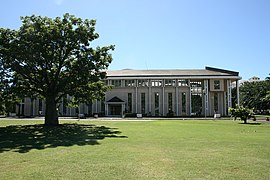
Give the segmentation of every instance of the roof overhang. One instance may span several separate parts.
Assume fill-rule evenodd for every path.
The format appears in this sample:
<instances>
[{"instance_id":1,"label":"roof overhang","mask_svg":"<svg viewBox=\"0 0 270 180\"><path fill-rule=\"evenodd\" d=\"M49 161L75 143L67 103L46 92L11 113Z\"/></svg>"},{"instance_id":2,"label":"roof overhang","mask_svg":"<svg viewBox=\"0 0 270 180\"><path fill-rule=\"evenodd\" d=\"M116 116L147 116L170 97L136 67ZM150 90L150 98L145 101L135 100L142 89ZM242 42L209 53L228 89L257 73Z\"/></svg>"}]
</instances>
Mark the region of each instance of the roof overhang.
<instances>
[{"instance_id":1,"label":"roof overhang","mask_svg":"<svg viewBox=\"0 0 270 180\"><path fill-rule=\"evenodd\" d=\"M107 79L225 79L240 80L239 72L222 69L210 67L205 67L205 69L177 69L149 70L134 70L130 69L118 70L108 70L107 73Z\"/></svg>"},{"instance_id":2,"label":"roof overhang","mask_svg":"<svg viewBox=\"0 0 270 180\"><path fill-rule=\"evenodd\" d=\"M238 80L243 79L239 76L110 76L106 78L110 80L122 79L124 80L127 79L151 79L155 80L164 79L225 79Z\"/></svg>"}]
</instances>

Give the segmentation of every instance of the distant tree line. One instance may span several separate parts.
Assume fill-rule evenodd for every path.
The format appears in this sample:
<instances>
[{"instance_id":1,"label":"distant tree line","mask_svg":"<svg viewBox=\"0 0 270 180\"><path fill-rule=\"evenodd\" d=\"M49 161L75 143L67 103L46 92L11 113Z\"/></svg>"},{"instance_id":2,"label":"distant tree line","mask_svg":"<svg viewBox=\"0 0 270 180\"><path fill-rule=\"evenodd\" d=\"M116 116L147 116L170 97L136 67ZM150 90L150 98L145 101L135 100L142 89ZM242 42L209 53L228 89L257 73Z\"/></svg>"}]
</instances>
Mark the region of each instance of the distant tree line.
<instances>
[{"instance_id":1,"label":"distant tree line","mask_svg":"<svg viewBox=\"0 0 270 180\"><path fill-rule=\"evenodd\" d=\"M266 79L262 81L246 82L240 86L239 90L240 92L240 105L247 108L252 109L257 113L267 113L269 111L270 107L270 77L267 77ZM233 102L235 108L236 100L236 89L235 87L232 91L232 95L234 103Z\"/></svg>"}]
</instances>

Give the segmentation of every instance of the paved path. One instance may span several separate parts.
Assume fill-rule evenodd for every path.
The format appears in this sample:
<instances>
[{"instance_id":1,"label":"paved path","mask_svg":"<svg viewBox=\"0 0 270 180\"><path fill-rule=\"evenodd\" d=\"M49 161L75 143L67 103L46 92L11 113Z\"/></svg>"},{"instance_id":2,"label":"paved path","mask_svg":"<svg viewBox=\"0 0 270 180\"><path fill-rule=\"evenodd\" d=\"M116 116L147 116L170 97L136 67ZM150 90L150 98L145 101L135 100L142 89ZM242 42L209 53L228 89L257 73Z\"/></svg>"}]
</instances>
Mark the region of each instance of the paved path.
<instances>
[{"instance_id":1,"label":"paved path","mask_svg":"<svg viewBox=\"0 0 270 180\"><path fill-rule=\"evenodd\" d=\"M159 117L153 117L135 118L129 118L111 117L100 117L98 118L88 117L85 119L80 119L81 122L82 121L97 121L95 120L102 121L148 121L167 120L218 120L233 120L232 118L228 117L223 118L219 118L205 117L207 118L201 117L177 117L173 118ZM0 117L0 120L40 120L44 121L44 117L23 118L14 117ZM59 117L59 120L79 120L77 117ZM270 121L266 121L266 119L264 119L260 118L255 121L249 120L249 122L268 123L270 123Z\"/></svg>"}]
</instances>

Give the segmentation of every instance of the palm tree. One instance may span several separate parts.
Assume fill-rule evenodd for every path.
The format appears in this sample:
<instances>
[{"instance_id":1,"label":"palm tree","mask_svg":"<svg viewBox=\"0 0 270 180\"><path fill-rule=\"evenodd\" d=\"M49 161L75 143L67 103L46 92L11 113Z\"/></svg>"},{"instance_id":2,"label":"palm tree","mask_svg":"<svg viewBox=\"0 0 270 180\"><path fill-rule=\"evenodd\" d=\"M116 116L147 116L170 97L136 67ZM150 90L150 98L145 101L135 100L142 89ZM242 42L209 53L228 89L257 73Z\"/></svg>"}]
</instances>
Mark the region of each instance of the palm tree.
<instances>
[{"instance_id":1,"label":"palm tree","mask_svg":"<svg viewBox=\"0 0 270 180\"><path fill-rule=\"evenodd\" d=\"M270 80L270 72L268 78L267 76L265 80Z\"/></svg>"}]
</instances>

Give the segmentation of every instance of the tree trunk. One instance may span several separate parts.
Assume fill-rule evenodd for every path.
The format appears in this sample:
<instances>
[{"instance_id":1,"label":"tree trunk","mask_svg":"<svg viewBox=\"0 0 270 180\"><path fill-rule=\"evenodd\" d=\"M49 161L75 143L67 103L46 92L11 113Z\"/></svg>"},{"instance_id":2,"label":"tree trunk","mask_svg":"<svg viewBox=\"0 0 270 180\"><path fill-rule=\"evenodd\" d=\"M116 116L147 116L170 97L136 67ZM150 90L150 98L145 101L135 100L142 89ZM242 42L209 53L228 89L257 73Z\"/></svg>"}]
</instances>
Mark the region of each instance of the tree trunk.
<instances>
[{"instance_id":1,"label":"tree trunk","mask_svg":"<svg viewBox=\"0 0 270 180\"><path fill-rule=\"evenodd\" d=\"M56 106L57 104L55 100L55 97L46 97L46 104L45 121L45 125L59 125L58 115Z\"/></svg>"}]
</instances>

